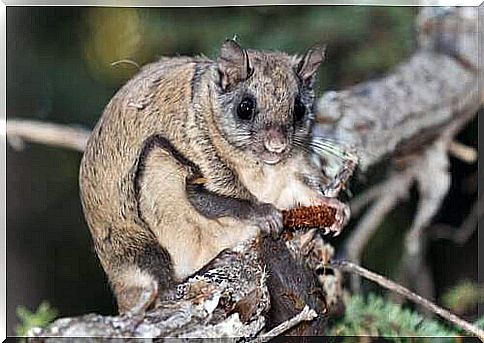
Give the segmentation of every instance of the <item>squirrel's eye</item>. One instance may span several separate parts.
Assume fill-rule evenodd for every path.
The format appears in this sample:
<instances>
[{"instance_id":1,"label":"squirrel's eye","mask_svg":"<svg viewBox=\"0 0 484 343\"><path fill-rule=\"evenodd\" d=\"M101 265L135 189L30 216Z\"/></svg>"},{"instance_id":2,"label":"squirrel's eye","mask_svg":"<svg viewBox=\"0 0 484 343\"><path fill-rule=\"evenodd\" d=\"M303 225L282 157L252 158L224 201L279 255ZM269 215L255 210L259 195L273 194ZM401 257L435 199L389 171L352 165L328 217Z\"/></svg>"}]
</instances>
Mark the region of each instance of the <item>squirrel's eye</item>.
<instances>
[{"instance_id":1,"label":"squirrel's eye","mask_svg":"<svg viewBox=\"0 0 484 343\"><path fill-rule=\"evenodd\" d=\"M302 102L298 96L295 100L294 105L294 117L296 121L301 121L304 117L306 113L306 108L304 104Z\"/></svg>"},{"instance_id":2,"label":"squirrel's eye","mask_svg":"<svg viewBox=\"0 0 484 343\"><path fill-rule=\"evenodd\" d=\"M255 109L255 101L253 98L247 97L242 100L238 106L237 111L238 117L242 119L247 120L251 119L254 113Z\"/></svg>"}]
</instances>

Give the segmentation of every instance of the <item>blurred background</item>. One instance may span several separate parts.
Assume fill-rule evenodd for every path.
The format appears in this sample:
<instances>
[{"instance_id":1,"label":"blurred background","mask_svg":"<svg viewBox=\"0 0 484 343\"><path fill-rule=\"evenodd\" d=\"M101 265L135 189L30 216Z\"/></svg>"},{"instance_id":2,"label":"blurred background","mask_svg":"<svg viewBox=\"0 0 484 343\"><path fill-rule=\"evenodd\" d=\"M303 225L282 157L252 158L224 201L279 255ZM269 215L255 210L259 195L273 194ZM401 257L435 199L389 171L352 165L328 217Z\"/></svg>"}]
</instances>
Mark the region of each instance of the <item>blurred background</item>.
<instances>
[{"instance_id":1,"label":"blurred background","mask_svg":"<svg viewBox=\"0 0 484 343\"><path fill-rule=\"evenodd\" d=\"M113 62L129 59L142 66L163 56L203 54L215 58L222 42L236 34L244 47L283 50L290 53L301 53L316 42L328 43L327 60L320 69L319 91L337 90L383 75L408 57L415 48L414 20L419 8L402 7L342 6L298 7L272 7L188 8L145 8L7 7L7 119L24 118L78 125L89 129L93 127L110 98L138 69L134 64ZM20 304L34 311L44 299L57 308L59 316L72 316L92 312L115 314L115 303L92 247L88 230L83 218L78 193L78 170L81 154L77 152L27 143L22 150L7 147L7 332L12 335L17 324L16 309ZM431 241L426 255L433 280L435 299L441 302L450 297L449 289L477 280L477 230L461 247L444 240ZM400 204L383 223L365 251L362 264L390 277L397 278L403 237L410 224L416 201L416 194L412 194L407 201ZM477 196L477 165L451 159L452 187L435 222L458 226L467 215ZM477 148L477 117L459 136L461 142ZM481 292L475 295L469 306L454 310L466 318L476 318L476 297L482 297ZM367 175L358 175L351 186L353 193L361 192L373 179ZM376 166L370 175L377 177L384 166ZM344 234L333 241L337 247L346 238ZM366 284L364 290L380 291ZM461 297L453 303L462 305Z\"/></svg>"}]
</instances>

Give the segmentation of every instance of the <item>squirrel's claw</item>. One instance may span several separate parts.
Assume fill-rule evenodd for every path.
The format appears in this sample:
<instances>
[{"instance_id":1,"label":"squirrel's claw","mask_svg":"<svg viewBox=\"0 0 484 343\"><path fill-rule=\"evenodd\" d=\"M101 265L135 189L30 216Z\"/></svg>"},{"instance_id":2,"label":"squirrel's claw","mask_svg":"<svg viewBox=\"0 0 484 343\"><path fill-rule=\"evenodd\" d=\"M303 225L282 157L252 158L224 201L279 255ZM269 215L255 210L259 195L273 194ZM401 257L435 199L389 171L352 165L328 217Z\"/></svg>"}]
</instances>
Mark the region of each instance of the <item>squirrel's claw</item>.
<instances>
[{"instance_id":1,"label":"squirrel's claw","mask_svg":"<svg viewBox=\"0 0 484 343\"><path fill-rule=\"evenodd\" d=\"M349 220L350 216L350 209L348 205L342 202L335 198L326 197L322 197L313 200L314 205L322 205L331 207L336 210L335 218L335 222L331 226L324 228L324 234L326 235L331 233L333 237L339 236L343 228Z\"/></svg>"}]
</instances>

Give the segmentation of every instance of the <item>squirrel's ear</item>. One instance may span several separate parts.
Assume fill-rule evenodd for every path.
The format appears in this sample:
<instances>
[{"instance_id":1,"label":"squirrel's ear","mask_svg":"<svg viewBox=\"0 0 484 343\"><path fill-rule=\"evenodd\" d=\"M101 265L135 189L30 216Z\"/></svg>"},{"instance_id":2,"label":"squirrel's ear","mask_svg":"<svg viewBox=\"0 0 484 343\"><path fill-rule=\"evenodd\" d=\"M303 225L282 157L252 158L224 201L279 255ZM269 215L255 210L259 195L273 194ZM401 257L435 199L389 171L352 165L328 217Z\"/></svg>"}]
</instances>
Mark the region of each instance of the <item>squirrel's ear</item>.
<instances>
[{"instance_id":1,"label":"squirrel's ear","mask_svg":"<svg viewBox=\"0 0 484 343\"><path fill-rule=\"evenodd\" d=\"M247 52L237 43L234 40L230 39L225 41L221 48L220 54L218 58L218 66L221 79L221 87L225 90L238 83L247 79L251 73L251 69Z\"/></svg>"},{"instance_id":2,"label":"squirrel's ear","mask_svg":"<svg viewBox=\"0 0 484 343\"><path fill-rule=\"evenodd\" d=\"M311 81L315 73L324 59L326 50L326 45L315 45L309 49L301 59L296 69L297 74L304 83Z\"/></svg>"}]
</instances>

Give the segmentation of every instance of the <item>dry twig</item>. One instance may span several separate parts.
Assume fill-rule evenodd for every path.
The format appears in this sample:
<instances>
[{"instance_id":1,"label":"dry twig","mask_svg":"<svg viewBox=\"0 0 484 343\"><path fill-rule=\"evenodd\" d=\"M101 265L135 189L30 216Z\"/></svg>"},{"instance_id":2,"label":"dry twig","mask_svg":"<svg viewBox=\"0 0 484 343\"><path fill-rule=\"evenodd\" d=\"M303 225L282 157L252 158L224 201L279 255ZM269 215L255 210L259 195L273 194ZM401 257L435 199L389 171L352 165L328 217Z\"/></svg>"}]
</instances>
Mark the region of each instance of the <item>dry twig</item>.
<instances>
[{"instance_id":1,"label":"dry twig","mask_svg":"<svg viewBox=\"0 0 484 343\"><path fill-rule=\"evenodd\" d=\"M430 233L432 238L437 239L448 239L459 245L465 244L477 228L479 219L484 215L484 197L480 196L477 201L473 205L470 213L464 220L459 228L457 228L447 225L442 224L431 227Z\"/></svg>"},{"instance_id":2,"label":"dry twig","mask_svg":"<svg viewBox=\"0 0 484 343\"><path fill-rule=\"evenodd\" d=\"M484 331L472 324L462 319L445 309L426 299L404 287L388 279L383 276L366 269L352 262L340 260L331 260L328 265L333 268L339 269L339 270L356 274L374 282L381 286L398 294L417 304L422 306L443 318L444 319L454 324L468 332L478 337L482 341L484 342Z\"/></svg>"},{"instance_id":3,"label":"dry twig","mask_svg":"<svg viewBox=\"0 0 484 343\"><path fill-rule=\"evenodd\" d=\"M457 141L452 141L449 146L449 153L453 156L465 162L470 164L476 162L477 160L477 150L472 147L467 146Z\"/></svg>"},{"instance_id":4,"label":"dry twig","mask_svg":"<svg viewBox=\"0 0 484 343\"><path fill-rule=\"evenodd\" d=\"M306 305L302 311L298 314L292 318L282 323L268 332L263 334L259 336L251 342L258 343L268 342L270 340L297 326L302 322L306 321L310 321L317 317L317 313Z\"/></svg>"},{"instance_id":5,"label":"dry twig","mask_svg":"<svg viewBox=\"0 0 484 343\"><path fill-rule=\"evenodd\" d=\"M345 253L352 261L359 262L363 251L369 241L377 229L383 219L396 205L399 199L406 196L411 183L413 180L413 175L407 171L403 173L396 173L383 184L379 185L378 188L381 192L381 194L374 204L362 218L345 243ZM352 276L351 284L353 291L359 290L359 280L358 276Z\"/></svg>"},{"instance_id":6,"label":"dry twig","mask_svg":"<svg viewBox=\"0 0 484 343\"><path fill-rule=\"evenodd\" d=\"M380 196L385 189L386 182L382 182L370 187L357 196L351 200L350 204L351 214L353 216L357 216L367 205Z\"/></svg>"},{"instance_id":7,"label":"dry twig","mask_svg":"<svg viewBox=\"0 0 484 343\"><path fill-rule=\"evenodd\" d=\"M24 141L71 149L82 152L84 149L90 134L89 130L68 125L55 124L31 120L14 120L12 119L7 121L6 127L7 139L14 147L21 148Z\"/></svg>"}]
</instances>

